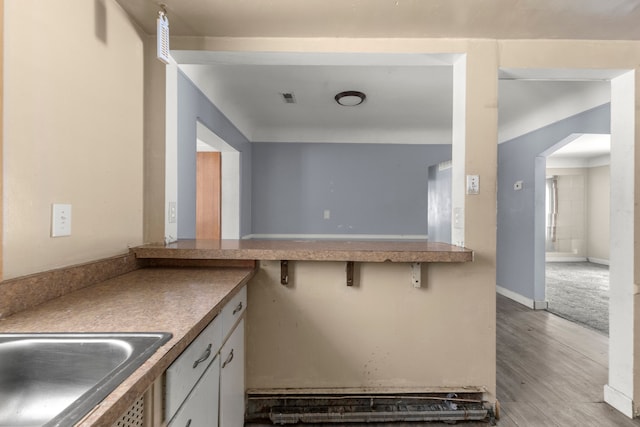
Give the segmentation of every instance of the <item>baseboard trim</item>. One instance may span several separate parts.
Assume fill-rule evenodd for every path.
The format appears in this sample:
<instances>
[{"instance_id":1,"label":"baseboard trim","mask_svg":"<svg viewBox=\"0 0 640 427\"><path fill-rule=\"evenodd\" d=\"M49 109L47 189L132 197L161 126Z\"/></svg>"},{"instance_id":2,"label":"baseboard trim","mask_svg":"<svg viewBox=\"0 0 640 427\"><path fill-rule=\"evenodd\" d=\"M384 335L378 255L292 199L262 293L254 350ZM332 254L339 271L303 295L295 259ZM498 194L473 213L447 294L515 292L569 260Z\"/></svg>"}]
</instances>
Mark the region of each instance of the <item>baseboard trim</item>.
<instances>
[{"instance_id":1,"label":"baseboard trim","mask_svg":"<svg viewBox=\"0 0 640 427\"><path fill-rule=\"evenodd\" d=\"M418 240L423 241L428 239L428 235L399 235L377 234L249 234L242 237L242 239L273 239L277 240L281 239L296 240L319 240L323 239L338 240Z\"/></svg>"},{"instance_id":2,"label":"baseboard trim","mask_svg":"<svg viewBox=\"0 0 640 427\"><path fill-rule=\"evenodd\" d=\"M588 261L592 263L609 266L609 260L607 259L596 258L592 257L588 257Z\"/></svg>"},{"instance_id":3,"label":"baseboard trim","mask_svg":"<svg viewBox=\"0 0 640 427\"><path fill-rule=\"evenodd\" d=\"M543 310L548 308L548 301L536 301L521 295L515 292L505 288L498 285L497 284L496 289L497 293L534 310Z\"/></svg>"},{"instance_id":4,"label":"baseboard trim","mask_svg":"<svg viewBox=\"0 0 640 427\"><path fill-rule=\"evenodd\" d=\"M547 256L546 258L546 262L584 262L588 261L588 257L568 256Z\"/></svg>"},{"instance_id":5,"label":"baseboard trim","mask_svg":"<svg viewBox=\"0 0 640 427\"><path fill-rule=\"evenodd\" d=\"M546 310L548 307L548 302L546 301L533 301L533 309L536 310Z\"/></svg>"},{"instance_id":6,"label":"baseboard trim","mask_svg":"<svg viewBox=\"0 0 640 427\"><path fill-rule=\"evenodd\" d=\"M633 400L623 393L615 389L608 385L604 385L604 401L611 406L626 416L630 418L634 418Z\"/></svg>"}]
</instances>

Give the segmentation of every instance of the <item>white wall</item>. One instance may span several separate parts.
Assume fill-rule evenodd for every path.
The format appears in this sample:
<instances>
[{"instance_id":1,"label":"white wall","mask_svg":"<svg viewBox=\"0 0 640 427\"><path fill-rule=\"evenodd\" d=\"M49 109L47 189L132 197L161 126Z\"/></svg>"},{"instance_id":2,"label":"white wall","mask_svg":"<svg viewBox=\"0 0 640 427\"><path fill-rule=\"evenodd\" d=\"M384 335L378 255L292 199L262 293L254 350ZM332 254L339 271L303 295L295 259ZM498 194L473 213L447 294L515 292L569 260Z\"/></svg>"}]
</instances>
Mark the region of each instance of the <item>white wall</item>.
<instances>
[{"instance_id":1,"label":"white wall","mask_svg":"<svg viewBox=\"0 0 640 427\"><path fill-rule=\"evenodd\" d=\"M609 262L610 236L610 165L589 168L587 178L587 204L588 208L587 229L587 256L597 262Z\"/></svg>"},{"instance_id":2,"label":"white wall","mask_svg":"<svg viewBox=\"0 0 640 427\"><path fill-rule=\"evenodd\" d=\"M556 175L558 188L558 210L555 248L555 252L546 252L547 261L558 256L564 257L569 256L587 258L587 220L588 216L587 205L587 182L588 170L584 168L577 168L561 169L547 168L547 177Z\"/></svg>"},{"instance_id":3,"label":"white wall","mask_svg":"<svg viewBox=\"0 0 640 427\"><path fill-rule=\"evenodd\" d=\"M559 201L556 248L555 252L546 252L546 261L565 260L571 257L589 259L595 262L609 263L610 231L609 211L610 203L610 165L579 168L546 168L547 176L558 175L558 193Z\"/></svg>"}]
</instances>

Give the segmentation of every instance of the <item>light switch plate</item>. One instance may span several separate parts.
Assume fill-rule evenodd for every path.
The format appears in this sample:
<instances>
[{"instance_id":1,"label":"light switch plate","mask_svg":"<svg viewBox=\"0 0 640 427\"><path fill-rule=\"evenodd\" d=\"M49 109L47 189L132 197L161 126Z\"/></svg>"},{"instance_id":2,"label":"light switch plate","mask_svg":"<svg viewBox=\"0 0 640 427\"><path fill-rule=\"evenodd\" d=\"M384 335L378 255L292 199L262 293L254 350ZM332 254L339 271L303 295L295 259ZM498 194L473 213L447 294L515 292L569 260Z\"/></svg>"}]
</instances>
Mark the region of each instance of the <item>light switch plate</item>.
<instances>
[{"instance_id":1,"label":"light switch plate","mask_svg":"<svg viewBox=\"0 0 640 427\"><path fill-rule=\"evenodd\" d=\"M168 216L168 223L176 223L177 219L177 202L173 201L171 201L170 203L169 201Z\"/></svg>"},{"instance_id":2,"label":"light switch plate","mask_svg":"<svg viewBox=\"0 0 640 427\"><path fill-rule=\"evenodd\" d=\"M453 211L453 227L456 229L463 229L464 223L464 208L460 207L456 207Z\"/></svg>"},{"instance_id":3,"label":"light switch plate","mask_svg":"<svg viewBox=\"0 0 640 427\"><path fill-rule=\"evenodd\" d=\"M71 236L72 204L52 204L52 215L51 222L52 220L51 231L51 237L56 237Z\"/></svg>"},{"instance_id":4,"label":"light switch plate","mask_svg":"<svg viewBox=\"0 0 640 427\"><path fill-rule=\"evenodd\" d=\"M480 194L479 193L480 187L479 179L479 175L468 175L466 176L467 182L467 189L466 193L470 195Z\"/></svg>"}]
</instances>

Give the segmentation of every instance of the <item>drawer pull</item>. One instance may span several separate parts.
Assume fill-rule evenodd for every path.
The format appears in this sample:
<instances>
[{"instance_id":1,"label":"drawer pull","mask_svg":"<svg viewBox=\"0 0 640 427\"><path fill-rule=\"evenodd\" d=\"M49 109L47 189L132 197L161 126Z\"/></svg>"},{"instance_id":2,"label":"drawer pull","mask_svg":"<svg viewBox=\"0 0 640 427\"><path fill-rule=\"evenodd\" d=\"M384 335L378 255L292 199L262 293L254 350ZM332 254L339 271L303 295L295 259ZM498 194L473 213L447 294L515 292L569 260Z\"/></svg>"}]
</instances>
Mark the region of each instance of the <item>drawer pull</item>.
<instances>
[{"instance_id":1,"label":"drawer pull","mask_svg":"<svg viewBox=\"0 0 640 427\"><path fill-rule=\"evenodd\" d=\"M241 311L243 307L243 305L242 300L233 311L232 315L233 314L234 315Z\"/></svg>"},{"instance_id":2,"label":"drawer pull","mask_svg":"<svg viewBox=\"0 0 640 427\"><path fill-rule=\"evenodd\" d=\"M233 350L233 348L225 361L222 366L222 368L224 368L229 364L230 364L233 359L234 355Z\"/></svg>"},{"instance_id":3,"label":"drawer pull","mask_svg":"<svg viewBox=\"0 0 640 427\"><path fill-rule=\"evenodd\" d=\"M185 427L190 427L192 420L193 419L189 419L186 424Z\"/></svg>"},{"instance_id":4,"label":"drawer pull","mask_svg":"<svg viewBox=\"0 0 640 427\"><path fill-rule=\"evenodd\" d=\"M212 344L209 344L205 351L204 352L201 357L194 362L193 366L194 370L199 364L203 362L209 358L211 354L211 350Z\"/></svg>"}]
</instances>

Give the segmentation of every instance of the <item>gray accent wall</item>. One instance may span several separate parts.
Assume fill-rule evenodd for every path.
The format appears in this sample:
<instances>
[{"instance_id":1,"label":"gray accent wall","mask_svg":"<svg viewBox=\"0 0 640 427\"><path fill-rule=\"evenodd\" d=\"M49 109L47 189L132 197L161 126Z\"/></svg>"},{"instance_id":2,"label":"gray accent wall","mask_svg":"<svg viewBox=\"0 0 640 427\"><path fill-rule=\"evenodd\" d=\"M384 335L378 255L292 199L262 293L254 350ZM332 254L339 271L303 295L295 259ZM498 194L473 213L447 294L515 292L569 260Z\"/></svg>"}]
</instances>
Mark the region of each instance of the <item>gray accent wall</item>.
<instances>
[{"instance_id":1,"label":"gray accent wall","mask_svg":"<svg viewBox=\"0 0 640 427\"><path fill-rule=\"evenodd\" d=\"M546 157L552 147L570 135L576 133L610 134L610 104L605 104L503 143L498 146L497 247L497 285L534 301L545 301L545 285L544 281L545 267L544 229L545 225L545 197L544 188ZM512 187L516 181L523 181L523 188L517 191Z\"/></svg>"},{"instance_id":2,"label":"gray accent wall","mask_svg":"<svg viewBox=\"0 0 640 427\"><path fill-rule=\"evenodd\" d=\"M395 235L427 235L427 198L428 166L451 159L451 144L425 145L301 143L253 143L252 221L254 234L310 234L351 235L356 234ZM324 219L325 210L329 211L330 219Z\"/></svg>"},{"instance_id":3,"label":"gray accent wall","mask_svg":"<svg viewBox=\"0 0 640 427\"><path fill-rule=\"evenodd\" d=\"M240 152L240 235L251 234L251 145L245 137L199 89L179 70L178 77L178 239L195 239L196 167L196 123L198 119L227 143Z\"/></svg>"}]
</instances>

